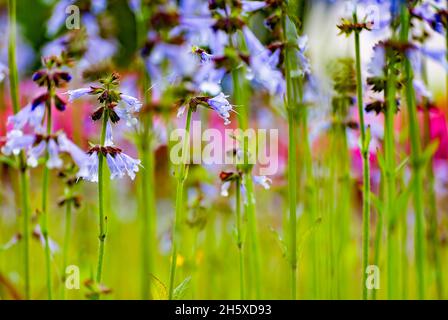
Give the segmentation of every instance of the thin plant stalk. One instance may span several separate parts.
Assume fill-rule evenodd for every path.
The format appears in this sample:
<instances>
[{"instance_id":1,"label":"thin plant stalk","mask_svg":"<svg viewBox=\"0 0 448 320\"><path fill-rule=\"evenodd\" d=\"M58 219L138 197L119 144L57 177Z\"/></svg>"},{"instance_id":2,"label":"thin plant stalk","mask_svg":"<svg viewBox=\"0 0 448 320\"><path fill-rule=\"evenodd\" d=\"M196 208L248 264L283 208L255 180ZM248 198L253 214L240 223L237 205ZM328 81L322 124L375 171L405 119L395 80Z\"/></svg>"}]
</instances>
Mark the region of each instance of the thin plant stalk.
<instances>
[{"instance_id":1,"label":"thin plant stalk","mask_svg":"<svg viewBox=\"0 0 448 320\"><path fill-rule=\"evenodd\" d=\"M153 123L151 110L143 117L143 128L140 137L140 151L142 162L142 167L145 168L140 179L141 183L141 189L139 194L141 198L140 201L142 208L140 217L141 221L141 288L142 298L146 300L150 298L151 286L151 279L150 274L154 273L155 258L156 228L155 186L154 181L155 171L155 163L154 153L152 149L152 131ZM137 42L139 47L143 45L146 35L146 23L149 8L142 5L139 12L136 13ZM138 64L141 69L143 101L146 106L149 102L149 85L150 81L149 76L144 67L144 61L141 59Z\"/></svg>"},{"instance_id":2,"label":"thin plant stalk","mask_svg":"<svg viewBox=\"0 0 448 320\"><path fill-rule=\"evenodd\" d=\"M354 34L355 40L356 68L357 96L358 111L360 124L361 140L361 151L363 162L363 185L362 226L362 272L363 276L362 287L362 297L364 300L368 299L368 292L366 284L367 276L366 270L369 262L370 216L370 175L369 152L369 138L366 130L364 118L363 92L361 68L360 41L360 32L356 30ZM354 23L357 24L357 15L356 8L353 17Z\"/></svg>"},{"instance_id":3,"label":"thin plant stalk","mask_svg":"<svg viewBox=\"0 0 448 320\"><path fill-rule=\"evenodd\" d=\"M407 103L409 127L409 135L411 146L411 161L413 172L413 178L411 183L411 187L413 191L414 201L415 223L415 249L416 271L417 295L419 299L425 299L425 278L424 274L425 270L425 235L424 216L423 193L423 167L421 153L422 155L420 136L420 131L418 123L417 112L415 101L415 94L413 84L413 72L410 59L407 56L404 61L406 103ZM409 33L410 19L408 9L404 4L401 9L402 37L402 41L407 41Z\"/></svg>"},{"instance_id":4,"label":"thin plant stalk","mask_svg":"<svg viewBox=\"0 0 448 320\"><path fill-rule=\"evenodd\" d=\"M399 242L397 226L397 212L395 208L396 190L395 170L396 172L395 153L394 128L394 118L397 107L395 95L396 91L396 76L392 66L387 72L386 102L387 108L385 114L385 167L385 178L386 182L385 195L385 205L386 216L388 220L388 236L387 240L388 262L388 299L397 299L397 295L398 287L396 282L398 271L398 267L397 263Z\"/></svg>"},{"instance_id":5,"label":"thin plant stalk","mask_svg":"<svg viewBox=\"0 0 448 320\"><path fill-rule=\"evenodd\" d=\"M106 230L106 223L107 219L104 215L104 201L105 197L104 192L104 182L105 174L104 159L104 155L100 152L98 155L98 198L99 202L98 206L99 212L99 244L98 257L96 279L97 284L101 283L103 268L104 252L105 248ZM106 136L106 132L108 120L109 116L107 110L104 111L103 117L100 141L100 145L104 147Z\"/></svg>"},{"instance_id":6,"label":"thin plant stalk","mask_svg":"<svg viewBox=\"0 0 448 320\"><path fill-rule=\"evenodd\" d=\"M182 211L184 207L184 201L183 197L184 189L184 185L188 172L187 163L189 152L190 128L192 114L192 110L189 106L185 126L185 134L183 142L181 163L177 175L176 201L175 206L175 214L172 235L172 246L171 261L169 281L169 291L168 296L169 300L173 300L175 278L177 263L177 251L179 242L178 235L180 234Z\"/></svg>"},{"instance_id":7,"label":"thin plant stalk","mask_svg":"<svg viewBox=\"0 0 448 320\"><path fill-rule=\"evenodd\" d=\"M46 273L47 295L49 300L52 300L52 278L51 257L51 253L49 241L48 211L48 202L49 180L49 169L47 165L49 158L49 153L47 147L45 154L45 158L43 170L42 187L42 230L42 234L44 238L45 244L45 263ZM47 117L47 135L50 136L52 132L52 108L51 103L54 92L53 88L51 86L50 91L50 97L47 101L46 107Z\"/></svg>"},{"instance_id":8,"label":"thin plant stalk","mask_svg":"<svg viewBox=\"0 0 448 320\"><path fill-rule=\"evenodd\" d=\"M245 300L245 288L244 265L244 256L243 247L242 228L241 205L241 182L239 177L236 181L236 217L237 239L237 245L239 253L240 278L240 299Z\"/></svg>"},{"instance_id":9,"label":"thin plant stalk","mask_svg":"<svg viewBox=\"0 0 448 320\"><path fill-rule=\"evenodd\" d=\"M289 213L289 245L290 281L291 298L295 301L297 294L297 214L296 210L297 202L297 170L296 166L297 162L296 135L296 114L295 109L297 106L297 98L293 80L291 76L291 53L289 48L286 48L285 53L285 67L286 89L287 106L288 128L288 191ZM286 35L286 20L284 17L283 22L283 30ZM285 40L288 40L285 34Z\"/></svg>"},{"instance_id":10,"label":"thin plant stalk","mask_svg":"<svg viewBox=\"0 0 448 320\"><path fill-rule=\"evenodd\" d=\"M63 247L63 267L62 271L64 275L66 274L66 270L68 263L68 255L70 247L71 230L72 220L72 201L70 200L65 202L65 207L66 205L65 224L64 244ZM64 290L64 296L65 298L65 293L68 291ZM65 276L63 278L65 281Z\"/></svg>"},{"instance_id":11,"label":"thin plant stalk","mask_svg":"<svg viewBox=\"0 0 448 320\"><path fill-rule=\"evenodd\" d=\"M28 300L31 296L30 271L30 230L29 221L30 217L29 180L29 172L27 167L24 153L22 151L19 156L19 186L20 192L21 210L23 217L23 238L24 248L23 252L24 270L24 297ZM10 92L14 115L19 111L19 94L18 75L16 59L16 0L9 0L8 4L9 26L8 51L9 77L10 85Z\"/></svg>"},{"instance_id":12,"label":"thin plant stalk","mask_svg":"<svg viewBox=\"0 0 448 320\"><path fill-rule=\"evenodd\" d=\"M431 245L430 253L433 260L435 274L437 298L439 299L443 299L444 288L443 281L443 276L440 253L440 244L438 228L438 222L436 196L434 186L435 181L432 157L427 165L426 172L427 177L426 182L428 210L429 228L428 226L429 238ZM425 147L429 146L431 142L431 130L430 109L430 105L428 99L424 99L424 143ZM426 85L428 84L427 77L426 67L424 66L422 71L424 80Z\"/></svg>"},{"instance_id":13,"label":"thin plant stalk","mask_svg":"<svg viewBox=\"0 0 448 320\"><path fill-rule=\"evenodd\" d=\"M243 183L245 184L247 197L247 201L244 206L247 219L247 224L249 236L250 250L250 260L250 266L253 273L252 282L255 293L255 297L259 300L261 293L260 257L255 205L255 199L252 178L246 178L251 176L251 169L248 169ZM243 83L239 69L235 68L232 71L233 92L234 100L237 105L246 105L246 101L244 93L241 89L244 84ZM238 124L240 129L245 130L248 126L248 112L247 108L238 113ZM247 157L249 144L245 136L245 141L243 141L244 159L245 167L248 167L248 161ZM230 35L229 40L233 48L234 46L232 37Z\"/></svg>"}]
</instances>

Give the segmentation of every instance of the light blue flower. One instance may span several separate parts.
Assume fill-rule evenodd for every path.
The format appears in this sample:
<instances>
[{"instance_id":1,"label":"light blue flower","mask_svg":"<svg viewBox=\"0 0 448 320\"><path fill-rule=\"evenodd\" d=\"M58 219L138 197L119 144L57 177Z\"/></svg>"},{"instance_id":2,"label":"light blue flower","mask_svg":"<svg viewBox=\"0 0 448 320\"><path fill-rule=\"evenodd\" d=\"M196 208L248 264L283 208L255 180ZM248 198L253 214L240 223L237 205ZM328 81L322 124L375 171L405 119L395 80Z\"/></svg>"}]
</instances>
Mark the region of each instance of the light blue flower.
<instances>
[{"instance_id":1,"label":"light blue flower","mask_svg":"<svg viewBox=\"0 0 448 320\"><path fill-rule=\"evenodd\" d=\"M70 90L65 93L66 94L70 97L68 99L69 102L73 102L73 101L91 93L92 93L92 89L90 87L88 88L81 88L73 90Z\"/></svg>"},{"instance_id":2,"label":"light blue flower","mask_svg":"<svg viewBox=\"0 0 448 320\"><path fill-rule=\"evenodd\" d=\"M213 98L208 99L207 102L212 109L216 111L221 118L224 119L224 124L227 125L231 123L229 119L230 117L230 113L233 109L232 105L231 105L227 99L228 96L224 95L222 92Z\"/></svg>"},{"instance_id":3,"label":"light blue flower","mask_svg":"<svg viewBox=\"0 0 448 320\"><path fill-rule=\"evenodd\" d=\"M1 152L5 155L9 156L10 155L18 155L21 151L30 148L34 144L35 140L35 136L33 135L24 134L21 130L13 129L7 133L5 145L1 148Z\"/></svg>"},{"instance_id":4,"label":"light blue flower","mask_svg":"<svg viewBox=\"0 0 448 320\"><path fill-rule=\"evenodd\" d=\"M32 104L30 103L19 111L17 114L8 117L7 123L12 125L14 129L18 129L20 130L24 128L28 125L38 131L42 130L42 123L45 112L45 103L41 103L33 108Z\"/></svg>"}]
</instances>

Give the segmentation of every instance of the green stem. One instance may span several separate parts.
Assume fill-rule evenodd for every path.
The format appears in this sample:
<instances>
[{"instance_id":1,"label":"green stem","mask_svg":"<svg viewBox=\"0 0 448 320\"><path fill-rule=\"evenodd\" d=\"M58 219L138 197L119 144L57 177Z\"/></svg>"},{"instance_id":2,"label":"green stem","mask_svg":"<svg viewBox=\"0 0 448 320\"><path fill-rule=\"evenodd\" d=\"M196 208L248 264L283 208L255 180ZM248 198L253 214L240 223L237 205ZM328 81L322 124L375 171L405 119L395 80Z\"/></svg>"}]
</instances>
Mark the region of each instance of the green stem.
<instances>
[{"instance_id":1,"label":"green stem","mask_svg":"<svg viewBox=\"0 0 448 320\"><path fill-rule=\"evenodd\" d=\"M367 276L366 270L369 262L369 254L370 208L370 176L369 153L369 149L364 118L363 91L361 69L360 42L360 32L355 31L356 70L358 112L360 121L361 141L362 146L361 150L363 162L363 207L362 209L363 213L362 217L363 221L362 258L362 272L363 276L362 287L362 297L365 301L368 297L368 292L366 284ZM357 23L357 19L356 8L353 16L354 22Z\"/></svg>"},{"instance_id":2,"label":"green stem","mask_svg":"<svg viewBox=\"0 0 448 320\"><path fill-rule=\"evenodd\" d=\"M236 181L236 216L237 238L237 245L239 253L240 275L240 297L243 301L245 298L245 290L244 269L244 254L243 249L242 228L241 205L241 192L240 190L241 186L241 182L239 178Z\"/></svg>"},{"instance_id":3,"label":"green stem","mask_svg":"<svg viewBox=\"0 0 448 320\"><path fill-rule=\"evenodd\" d=\"M42 188L42 232L45 242L45 255L46 275L47 289L48 299L52 301L52 281L51 258L51 253L49 241L48 211L48 201L49 179L49 171L48 164L49 156L48 145L45 154L45 158L43 171ZM51 102L54 92L52 86L49 90L49 98L46 105L47 119L47 136L50 137L52 130L52 109Z\"/></svg>"},{"instance_id":4,"label":"green stem","mask_svg":"<svg viewBox=\"0 0 448 320\"><path fill-rule=\"evenodd\" d=\"M257 232L257 225L255 209L255 198L253 188L253 183L251 178L249 178L244 181L248 200L245 206L244 206L248 224L249 240L251 250L250 251L250 266L253 273L253 277L251 282L255 291L255 297L260 299L261 292L260 261L259 242ZM232 71L233 92L235 104L240 106L243 105L247 105L246 97L244 95L244 90L242 90L245 84L240 76L241 75L238 69L235 66ZM243 108L238 114L238 122L240 129L244 130L248 128L248 120L249 112L247 108ZM245 157L244 160L245 167L248 168L248 162L246 156L248 153L248 142L245 137L243 148ZM236 48L232 38L229 32L229 40L231 47ZM251 167L245 173L247 177L251 177Z\"/></svg>"},{"instance_id":5,"label":"green stem","mask_svg":"<svg viewBox=\"0 0 448 320\"><path fill-rule=\"evenodd\" d=\"M396 80L395 71L393 66L387 72L386 102L387 107L385 115L385 178L386 182L385 197L385 206L386 216L388 220L388 240L387 244L388 252L388 299L397 299L396 293L399 289L396 282L398 273L397 263L398 255L398 248L399 242L396 217L397 213L394 205L396 197L396 182L395 175L396 165L395 161L394 120L395 113L397 108L395 95L396 91Z\"/></svg>"},{"instance_id":6,"label":"green stem","mask_svg":"<svg viewBox=\"0 0 448 320\"><path fill-rule=\"evenodd\" d=\"M297 215L296 211L297 203L297 171L296 166L297 162L296 135L295 133L296 129L296 115L297 101L296 92L294 86L294 82L291 76L291 49L287 47L285 51L285 68L286 88L287 106L288 128L288 191L289 213L289 244L290 280L291 298L295 301L297 293ZM283 22L283 32L286 33L286 20L284 17ZM285 36L285 41L289 39Z\"/></svg>"},{"instance_id":7,"label":"green stem","mask_svg":"<svg viewBox=\"0 0 448 320\"><path fill-rule=\"evenodd\" d=\"M424 265L425 251L425 236L424 217L423 194L423 176L421 156L421 152L420 132L418 124L417 113L415 102L415 94L413 86L413 72L410 60L406 57L404 61L404 65L406 86L406 100L408 111L409 131L409 135L411 143L411 159L413 171L412 188L414 195L415 227L415 254L417 273L416 279L417 283L417 294L419 299L425 299ZM407 8L404 4L402 7L402 32L403 40L408 41L410 22L409 13Z\"/></svg>"},{"instance_id":8,"label":"green stem","mask_svg":"<svg viewBox=\"0 0 448 320\"><path fill-rule=\"evenodd\" d=\"M24 267L24 291L25 299L29 300L31 296L30 273L29 259L30 253L29 247L30 247L29 221L30 217L29 191L29 175L24 153L22 151L19 157L20 165L19 176L20 185L19 186L21 192L20 196L21 202L21 208L23 219ZM8 52L10 91L14 115L20 110L19 102L19 94L18 75L16 59L16 0L9 0L8 3L9 27Z\"/></svg>"},{"instance_id":9,"label":"green stem","mask_svg":"<svg viewBox=\"0 0 448 320\"><path fill-rule=\"evenodd\" d=\"M72 201L70 200L66 202L66 209L65 230L64 240L63 259L63 267L62 271L64 275L63 279L65 282L65 277L67 265L69 248L70 244L71 233L72 215ZM64 290L64 296L65 298L65 293L68 291ZM67 196L70 197L70 195Z\"/></svg>"},{"instance_id":10,"label":"green stem","mask_svg":"<svg viewBox=\"0 0 448 320\"><path fill-rule=\"evenodd\" d=\"M183 210L183 199L184 183L187 177L188 172L187 169L187 163L189 152L190 128L191 121L192 115L192 109L188 107L187 119L186 117L185 134L182 149L182 159L177 176L176 202L175 207L175 214L173 226L172 237L172 247L171 262L169 284L169 300L173 299L175 276L177 264L177 255L178 243L180 239L178 239L178 235L180 234L182 210Z\"/></svg>"},{"instance_id":11,"label":"green stem","mask_svg":"<svg viewBox=\"0 0 448 320\"><path fill-rule=\"evenodd\" d=\"M288 148L289 152L288 159L288 173L289 207L290 217L289 215L290 237L289 239L290 243L290 256L291 278L290 277L291 285L291 297L294 301L296 298L297 274L297 232L296 223L297 219L296 208L296 192L297 186L296 157L295 146L296 148L295 135L295 124L294 113L291 109L288 113L288 134L289 139Z\"/></svg>"},{"instance_id":12,"label":"green stem","mask_svg":"<svg viewBox=\"0 0 448 320\"><path fill-rule=\"evenodd\" d=\"M9 28L9 32L8 53L9 71L10 87L12 103L14 113L17 113L19 110L19 94L18 77L18 73L16 59L16 35L17 31L16 20L16 0L8 0Z\"/></svg>"},{"instance_id":13,"label":"green stem","mask_svg":"<svg viewBox=\"0 0 448 320\"><path fill-rule=\"evenodd\" d=\"M142 161L142 165L145 169L140 178L140 202L142 207L140 216L141 221L141 288L142 298L146 300L150 298L151 286L151 279L150 275L154 273L155 257L157 236L156 233L156 211L155 188L154 178L155 174L155 156L152 147L152 133L153 123L151 110L143 115L143 128L140 137L140 153ZM144 45L146 34L146 23L148 14L150 9L146 6L142 5L141 10L136 14L137 42L138 48ZM141 58L138 64L141 68L142 88L144 99L145 106L150 102L149 92L150 78L144 67L144 62Z\"/></svg>"},{"instance_id":14,"label":"green stem","mask_svg":"<svg viewBox=\"0 0 448 320\"><path fill-rule=\"evenodd\" d=\"M98 155L98 184L99 216L99 236L98 234L99 242L98 260L97 267L96 280L97 284L101 284L103 266L104 252L106 232L105 224L108 218L104 216L104 168L104 155L100 152ZM104 147L106 136L106 132L108 120L109 116L106 110L103 115L102 128L101 132L100 145Z\"/></svg>"}]
</instances>

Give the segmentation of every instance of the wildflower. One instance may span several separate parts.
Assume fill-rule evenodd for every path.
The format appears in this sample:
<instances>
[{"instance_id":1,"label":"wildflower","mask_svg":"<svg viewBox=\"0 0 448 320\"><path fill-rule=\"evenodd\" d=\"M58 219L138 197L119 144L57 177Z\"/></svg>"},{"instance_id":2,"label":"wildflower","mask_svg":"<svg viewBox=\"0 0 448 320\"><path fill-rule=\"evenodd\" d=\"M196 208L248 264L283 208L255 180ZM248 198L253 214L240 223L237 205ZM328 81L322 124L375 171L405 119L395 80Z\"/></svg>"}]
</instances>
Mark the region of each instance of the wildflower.
<instances>
[{"instance_id":1,"label":"wildflower","mask_svg":"<svg viewBox=\"0 0 448 320\"><path fill-rule=\"evenodd\" d=\"M221 82L226 72L224 68L217 68L212 61L202 64L195 74L194 78L194 82L199 91L212 95L218 95L221 91Z\"/></svg>"},{"instance_id":2,"label":"wildflower","mask_svg":"<svg viewBox=\"0 0 448 320\"><path fill-rule=\"evenodd\" d=\"M78 175L79 177L92 182L98 182L98 157L100 153L105 157L111 174L110 179L121 178L127 175L133 180L135 179L136 172L138 172L141 161L133 158L122 152L122 150L112 145L108 145L103 147L97 145L91 148L88 152L88 158Z\"/></svg>"},{"instance_id":3,"label":"wildflower","mask_svg":"<svg viewBox=\"0 0 448 320\"><path fill-rule=\"evenodd\" d=\"M65 93L68 94L69 98L68 99L69 102L73 102L74 100L78 99L83 96L90 94L94 93L93 92L92 88L79 88L81 89L70 90Z\"/></svg>"},{"instance_id":4,"label":"wildflower","mask_svg":"<svg viewBox=\"0 0 448 320\"><path fill-rule=\"evenodd\" d=\"M193 47L192 50L193 54L197 55L202 63L209 62L213 59L213 55L208 53L203 49L198 47Z\"/></svg>"},{"instance_id":5,"label":"wildflower","mask_svg":"<svg viewBox=\"0 0 448 320\"><path fill-rule=\"evenodd\" d=\"M60 153L66 153L70 155L74 161L79 167L85 163L86 157L85 153L65 136L64 132L60 132L55 135L47 136L39 133L35 134L25 134L20 130L14 129L8 132L5 145L2 147L1 152L6 155L18 155L22 151L26 152L27 164L31 167L36 167L40 160L48 150L48 160L46 164L49 169L62 167L63 163L60 157Z\"/></svg>"},{"instance_id":6,"label":"wildflower","mask_svg":"<svg viewBox=\"0 0 448 320\"><path fill-rule=\"evenodd\" d=\"M12 124L13 128L16 129L21 130L27 125L31 126L31 127L36 129L41 128L43 119L45 112L45 103L40 103L33 108L33 105L30 103L19 111L17 114L8 117L8 124Z\"/></svg>"},{"instance_id":7,"label":"wildflower","mask_svg":"<svg viewBox=\"0 0 448 320\"><path fill-rule=\"evenodd\" d=\"M273 181L269 178L265 176L253 176L253 179L254 183L255 183L262 186L263 188L267 190L270 189L270 185L272 182Z\"/></svg>"},{"instance_id":8,"label":"wildflower","mask_svg":"<svg viewBox=\"0 0 448 320\"><path fill-rule=\"evenodd\" d=\"M266 7L267 3L264 1L251 1L243 0L241 1L242 7L242 11L245 13L247 13L259 10L265 7Z\"/></svg>"},{"instance_id":9,"label":"wildflower","mask_svg":"<svg viewBox=\"0 0 448 320\"><path fill-rule=\"evenodd\" d=\"M17 156L21 150L24 150L32 146L35 140L34 135L25 135L21 130L13 129L7 133L5 145L0 149L3 154L8 156L12 154Z\"/></svg>"},{"instance_id":10,"label":"wildflower","mask_svg":"<svg viewBox=\"0 0 448 320\"><path fill-rule=\"evenodd\" d=\"M250 66L249 72L247 76L249 80L254 80L255 82L260 84L272 94L278 93L279 94L284 91L284 81L282 73L276 67L279 61L280 51L278 48L272 55L269 50L265 48L248 27L243 27L243 32L250 54L249 62Z\"/></svg>"},{"instance_id":11,"label":"wildflower","mask_svg":"<svg viewBox=\"0 0 448 320\"><path fill-rule=\"evenodd\" d=\"M297 62L298 62L296 70L292 70L292 72L291 76L295 77L307 75L311 73L311 69L309 60L306 56L305 53L307 49L308 45L308 37L305 35L297 38L297 44L298 50L296 50Z\"/></svg>"},{"instance_id":12,"label":"wildflower","mask_svg":"<svg viewBox=\"0 0 448 320\"><path fill-rule=\"evenodd\" d=\"M221 92L216 96L213 98L207 100L207 102L211 108L217 112L222 119L224 119L224 124L226 125L230 124L230 113L232 110L232 106L226 98L228 97Z\"/></svg>"}]
</instances>

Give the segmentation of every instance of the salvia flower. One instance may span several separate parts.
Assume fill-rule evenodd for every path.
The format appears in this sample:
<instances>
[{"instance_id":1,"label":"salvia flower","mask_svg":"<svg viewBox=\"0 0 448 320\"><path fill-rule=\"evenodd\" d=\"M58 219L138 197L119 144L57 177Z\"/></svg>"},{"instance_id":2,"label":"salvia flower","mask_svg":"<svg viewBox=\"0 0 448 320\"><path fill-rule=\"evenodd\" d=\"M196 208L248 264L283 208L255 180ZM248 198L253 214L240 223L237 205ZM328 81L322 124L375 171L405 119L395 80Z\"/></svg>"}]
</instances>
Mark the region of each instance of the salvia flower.
<instances>
[{"instance_id":1,"label":"salvia flower","mask_svg":"<svg viewBox=\"0 0 448 320\"><path fill-rule=\"evenodd\" d=\"M212 109L216 111L221 118L224 119L224 124L227 125L231 123L229 119L230 117L230 113L233 109L232 105L231 105L227 99L228 96L224 95L222 92L213 98L208 99L207 102Z\"/></svg>"},{"instance_id":2,"label":"salvia flower","mask_svg":"<svg viewBox=\"0 0 448 320\"><path fill-rule=\"evenodd\" d=\"M20 130L14 129L8 132L5 145L2 147L1 152L8 156L12 154L17 155L22 151L26 152L27 164L31 167L37 167L39 160L44 157L47 150L49 158L46 164L49 169L62 168L63 162L60 156L63 152L69 154L77 165L79 167L83 166L87 158L84 152L66 137L65 133L59 132L54 135L47 136L42 134L25 134Z\"/></svg>"},{"instance_id":3,"label":"salvia flower","mask_svg":"<svg viewBox=\"0 0 448 320\"><path fill-rule=\"evenodd\" d=\"M250 53L249 63L250 67L248 71L248 79L252 80L268 90L272 94L281 94L284 90L284 82L283 75L277 67L279 62L280 50L278 49L272 53L264 47L249 28L245 26L242 30Z\"/></svg>"},{"instance_id":4,"label":"salvia flower","mask_svg":"<svg viewBox=\"0 0 448 320\"><path fill-rule=\"evenodd\" d=\"M266 7L267 3L264 1L252 1L242 0L241 3L242 7L242 11L245 13L247 13L259 10L265 7Z\"/></svg>"},{"instance_id":5,"label":"salvia flower","mask_svg":"<svg viewBox=\"0 0 448 320\"><path fill-rule=\"evenodd\" d=\"M14 129L22 130L26 126L28 125L33 128L38 129L42 127L42 123L45 112L45 103L40 103L34 106L30 103L19 111L16 115L9 116L7 122L12 125Z\"/></svg>"},{"instance_id":6,"label":"salvia flower","mask_svg":"<svg viewBox=\"0 0 448 320\"><path fill-rule=\"evenodd\" d=\"M78 88L80 89L70 90L65 93L69 96L68 99L69 102L73 102L73 101L82 97L89 94L92 94L93 92L92 88Z\"/></svg>"},{"instance_id":7,"label":"salvia flower","mask_svg":"<svg viewBox=\"0 0 448 320\"><path fill-rule=\"evenodd\" d=\"M138 172L141 161L133 158L122 152L122 150L112 145L107 145L103 147L97 145L91 148L88 152L88 158L78 174L79 177L92 182L98 182L98 157L100 153L105 157L111 174L110 179L121 178L128 175L131 180L134 180L137 172Z\"/></svg>"}]
</instances>

